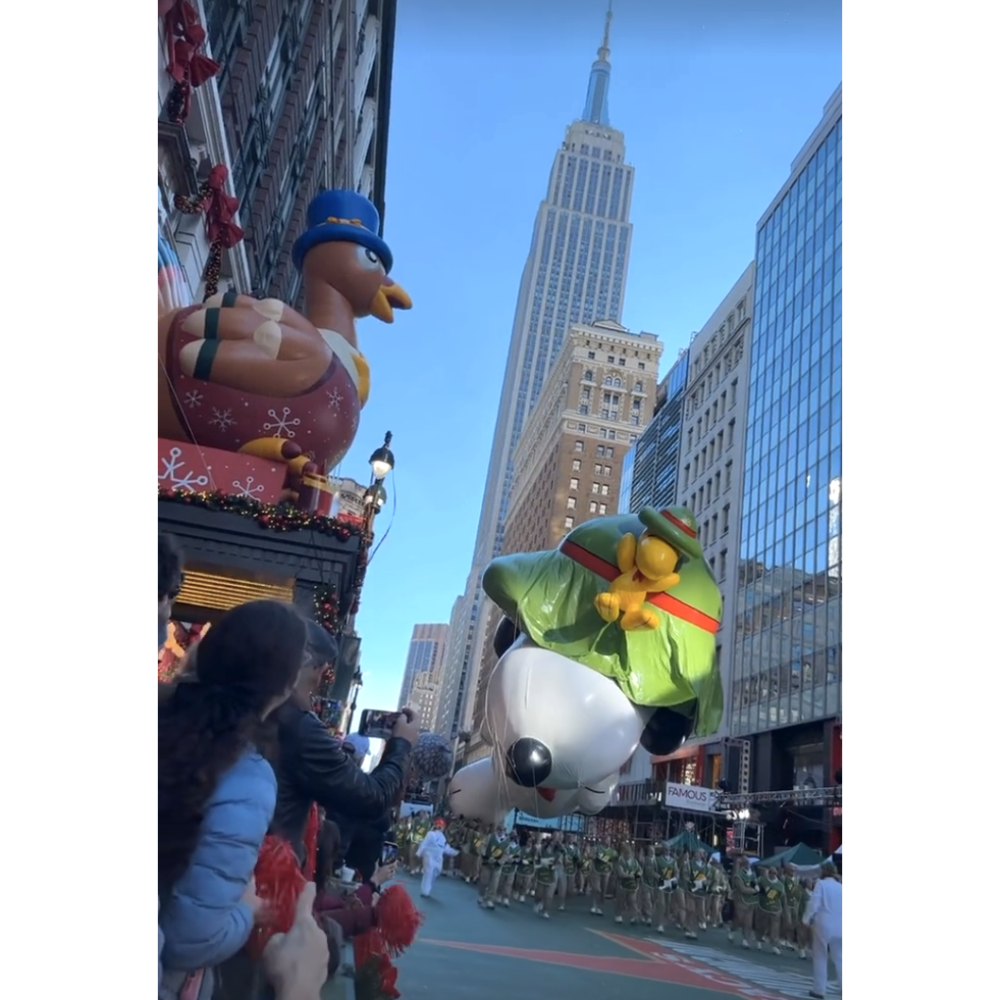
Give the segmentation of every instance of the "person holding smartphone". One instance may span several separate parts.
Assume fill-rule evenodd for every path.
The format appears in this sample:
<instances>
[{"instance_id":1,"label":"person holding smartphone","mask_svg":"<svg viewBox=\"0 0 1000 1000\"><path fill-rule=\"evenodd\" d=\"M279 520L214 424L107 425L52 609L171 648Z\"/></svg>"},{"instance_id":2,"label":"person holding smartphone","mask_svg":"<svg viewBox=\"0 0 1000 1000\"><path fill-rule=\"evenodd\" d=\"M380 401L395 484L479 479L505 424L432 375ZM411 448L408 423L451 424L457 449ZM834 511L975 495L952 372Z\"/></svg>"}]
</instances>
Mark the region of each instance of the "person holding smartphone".
<instances>
[{"instance_id":1,"label":"person holding smartphone","mask_svg":"<svg viewBox=\"0 0 1000 1000\"><path fill-rule=\"evenodd\" d=\"M311 657L300 672L293 695L275 714L278 727L278 751L275 763L278 787L272 832L288 839L301 861L305 859L304 833L311 806L315 801L330 814L350 818L357 823L374 823L384 819L402 792L412 750L420 734L414 710L407 707L401 711L386 742L379 765L370 774L363 771L313 712L311 701L327 668L336 666L339 651L335 639L317 624L310 621L308 649Z\"/></svg>"}]
</instances>

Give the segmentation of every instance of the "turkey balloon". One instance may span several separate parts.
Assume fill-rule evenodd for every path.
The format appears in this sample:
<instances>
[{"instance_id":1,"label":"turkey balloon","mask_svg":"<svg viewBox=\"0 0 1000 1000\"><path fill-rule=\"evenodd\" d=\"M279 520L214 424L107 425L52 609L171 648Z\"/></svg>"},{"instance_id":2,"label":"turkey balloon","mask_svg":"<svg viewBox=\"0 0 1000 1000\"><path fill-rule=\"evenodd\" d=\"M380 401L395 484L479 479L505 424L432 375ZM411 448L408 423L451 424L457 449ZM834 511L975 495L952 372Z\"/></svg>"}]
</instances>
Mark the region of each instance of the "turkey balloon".
<instances>
[{"instance_id":1,"label":"turkey balloon","mask_svg":"<svg viewBox=\"0 0 1000 1000\"><path fill-rule=\"evenodd\" d=\"M544 819L572 812L595 813L609 803L621 768L640 745L655 755L673 753L688 737L712 734L722 720L723 697L714 644L721 617L721 594L704 556L693 515L684 507L645 508L639 513L593 519L574 528L553 551L500 556L484 571L483 590L507 617L497 634L498 661L486 684L484 731L492 745L492 756L458 772L453 780L452 811L490 819L501 805L511 805ZM458 809L454 798L475 767L475 801L465 794Z\"/></svg>"},{"instance_id":2,"label":"turkey balloon","mask_svg":"<svg viewBox=\"0 0 1000 1000\"><path fill-rule=\"evenodd\" d=\"M309 476L325 479L353 442L370 387L369 366L358 346L356 320L370 315L386 323L393 322L395 309L409 309L412 303L406 292L388 276L394 262L388 246L379 234L380 216L372 203L355 191L324 191L309 204L306 229L293 246L292 261L301 274L305 300L304 315L277 299L258 299L230 291L212 296L205 304L169 310L159 320L159 436L172 445L174 467L193 445L205 450L249 456L285 470L295 495L283 499L304 500L303 481ZM231 467L217 457L215 470L204 479L223 480ZM256 487L248 490L257 500L279 499L258 495ZM161 486L177 486L161 474ZM226 493L229 483L221 480L217 487Z\"/></svg>"}]
</instances>

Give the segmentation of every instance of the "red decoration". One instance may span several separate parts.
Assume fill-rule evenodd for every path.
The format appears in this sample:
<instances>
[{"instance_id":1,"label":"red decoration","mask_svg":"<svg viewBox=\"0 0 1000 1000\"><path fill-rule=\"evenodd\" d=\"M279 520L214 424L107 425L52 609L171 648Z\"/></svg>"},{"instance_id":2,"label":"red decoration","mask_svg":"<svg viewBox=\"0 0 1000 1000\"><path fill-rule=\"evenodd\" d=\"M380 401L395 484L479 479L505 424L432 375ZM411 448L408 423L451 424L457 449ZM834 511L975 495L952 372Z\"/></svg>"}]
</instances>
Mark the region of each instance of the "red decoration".
<instances>
[{"instance_id":1,"label":"red decoration","mask_svg":"<svg viewBox=\"0 0 1000 1000\"><path fill-rule=\"evenodd\" d=\"M275 933L286 933L294 923L296 902L299 894L306 884L306 879L290 844L285 839L270 835L265 838L254 874L257 894L269 907L269 918L266 924L256 926L247 944L250 955L256 959L260 958L267 943Z\"/></svg>"},{"instance_id":2,"label":"red decoration","mask_svg":"<svg viewBox=\"0 0 1000 1000\"><path fill-rule=\"evenodd\" d=\"M175 97L171 119L176 122L183 122L189 116L191 88L200 86L219 72L221 65L199 51L206 38L206 32L199 22L196 9L188 0L179 0L164 11L165 4L158 5L163 17L168 49L168 61L167 72L175 81Z\"/></svg>"}]
</instances>

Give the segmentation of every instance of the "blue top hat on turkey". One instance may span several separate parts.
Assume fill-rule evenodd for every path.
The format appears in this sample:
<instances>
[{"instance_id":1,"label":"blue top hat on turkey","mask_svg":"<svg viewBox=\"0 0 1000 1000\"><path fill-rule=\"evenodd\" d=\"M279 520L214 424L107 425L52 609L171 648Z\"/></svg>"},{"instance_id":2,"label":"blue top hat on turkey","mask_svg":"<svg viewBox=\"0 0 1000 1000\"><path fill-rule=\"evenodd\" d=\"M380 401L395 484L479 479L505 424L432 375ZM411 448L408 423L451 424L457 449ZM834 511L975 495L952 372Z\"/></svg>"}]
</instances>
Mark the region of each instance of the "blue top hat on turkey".
<instances>
[{"instance_id":1,"label":"blue top hat on turkey","mask_svg":"<svg viewBox=\"0 0 1000 1000\"><path fill-rule=\"evenodd\" d=\"M372 202L357 192L345 190L328 190L322 192L313 199L307 210L307 229L294 243L292 253L294 266L301 271L306 256L311 249L323 243L337 241L350 242L364 247L371 251L379 258L386 273L391 270L393 261L392 253L386 243L378 234L380 223L379 213Z\"/></svg>"}]
</instances>

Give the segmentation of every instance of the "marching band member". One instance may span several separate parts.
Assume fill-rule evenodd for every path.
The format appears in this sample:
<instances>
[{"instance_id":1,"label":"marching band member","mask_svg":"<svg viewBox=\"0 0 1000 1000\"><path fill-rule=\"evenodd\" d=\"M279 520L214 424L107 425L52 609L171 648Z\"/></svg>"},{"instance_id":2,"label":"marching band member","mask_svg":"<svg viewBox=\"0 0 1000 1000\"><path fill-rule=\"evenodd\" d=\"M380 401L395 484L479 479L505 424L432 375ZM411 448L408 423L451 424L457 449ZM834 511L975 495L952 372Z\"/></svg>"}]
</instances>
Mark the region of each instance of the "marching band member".
<instances>
[{"instance_id":1,"label":"marching band member","mask_svg":"<svg viewBox=\"0 0 1000 1000\"><path fill-rule=\"evenodd\" d=\"M661 867L661 847L649 845L642 853L642 869L638 897L641 920L647 926L652 927L655 919L658 929L662 932L664 896L660 886L662 880Z\"/></svg>"},{"instance_id":2,"label":"marching band member","mask_svg":"<svg viewBox=\"0 0 1000 1000\"><path fill-rule=\"evenodd\" d=\"M579 856L579 866L577 882L579 895L585 895L589 890L593 859L593 845L588 842L584 844Z\"/></svg>"},{"instance_id":3,"label":"marching band member","mask_svg":"<svg viewBox=\"0 0 1000 1000\"><path fill-rule=\"evenodd\" d=\"M733 924L728 936L730 942L734 941L734 933L737 928L742 934L742 947L751 948L749 941L754 940L754 920L759 904L759 888L757 880L750 866L749 859L745 854L737 858L732 880L731 898L734 905L734 917Z\"/></svg>"},{"instance_id":4,"label":"marching band member","mask_svg":"<svg viewBox=\"0 0 1000 1000\"><path fill-rule=\"evenodd\" d=\"M515 900L524 903L528 894L532 888L534 865L535 842L532 836L525 834L522 839L520 852L518 860L518 869L515 876L513 889Z\"/></svg>"},{"instance_id":5,"label":"marching band member","mask_svg":"<svg viewBox=\"0 0 1000 1000\"><path fill-rule=\"evenodd\" d=\"M507 838L503 824L497 824L482 846L482 858L478 883L479 891L478 904L490 910L494 909L501 876L501 861L505 855Z\"/></svg>"},{"instance_id":6,"label":"marching band member","mask_svg":"<svg viewBox=\"0 0 1000 1000\"><path fill-rule=\"evenodd\" d=\"M572 834L568 834L565 841L563 859L563 867L565 875L565 893L560 902L559 910L563 912L568 899L577 894L577 881L580 868L580 856L578 847Z\"/></svg>"},{"instance_id":7,"label":"marching band member","mask_svg":"<svg viewBox=\"0 0 1000 1000\"><path fill-rule=\"evenodd\" d=\"M536 887L536 897L535 912L546 919L550 919L550 910L557 886L556 868L561 851L561 846L552 839L542 841L535 850L534 859L534 872Z\"/></svg>"},{"instance_id":8,"label":"marching band member","mask_svg":"<svg viewBox=\"0 0 1000 1000\"><path fill-rule=\"evenodd\" d=\"M517 873L521 849L520 844L513 837L509 837L506 841L500 863L499 897L502 901L503 906L509 908L510 904L510 898L513 893L514 880Z\"/></svg>"},{"instance_id":9,"label":"marching band member","mask_svg":"<svg viewBox=\"0 0 1000 1000\"><path fill-rule=\"evenodd\" d=\"M709 879L708 922L710 926L718 928L723 926L722 913L723 902L727 897L730 889L729 880L721 863L721 859L714 856L709 860Z\"/></svg>"},{"instance_id":10,"label":"marching band member","mask_svg":"<svg viewBox=\"0 0 1000 1000\"><path fill-rule=\"evenodd\" d=\"M607 893L608 883L617 859L617 852L610 847L606 834L594 848L591 866L590 885L592 900L591 914L598 915L603 915L603 902Z\"/></svg>"},{"instance_id":11,"label":"marching band member","mask_svg":"<svg viewBox=\"0 0 1000 1000\"><path fill-rule=\"evenodd\" d=\"M616 864L617 885L615 895L615 922L621 924L627 915L630 925L634 925L636 918L636 900L641 872L641 865L634 857L632 845L628 842L624 842L621 847L621 854Z\"/></svg>"},{"instance_id":12,"label":"marching band member","mask_svg":"<svg viewBox=\"0 0 1000 1000\"><path fill-rule=\"evenodd\" d=\"M778 876L777 870L773 866L768 868L764 876L760 881L760 896L758 914L760 926L759 931L758 949L762 949L764 937L770 942L773 952L778 955L782 954L779 945L783 913L786 907L785 890L784 884Z\"/></svg>"},{"instance_id":13,"label":"marching band member","mask_svg":"<svg viewBox=\"0 0 1000 1000\"><path fill-rule=\"evenodd\" d=\"M781 877L785 890L785 906L782 918L780 947L786 948L796 950L797 928L800 921L799 914L802 888L790 865L784 865Z\"/></svg>"}]
</instances>

